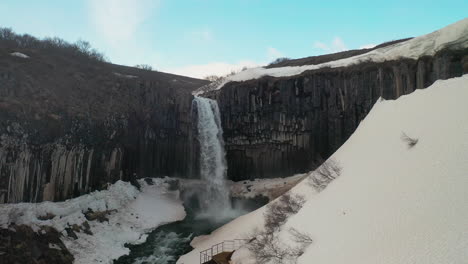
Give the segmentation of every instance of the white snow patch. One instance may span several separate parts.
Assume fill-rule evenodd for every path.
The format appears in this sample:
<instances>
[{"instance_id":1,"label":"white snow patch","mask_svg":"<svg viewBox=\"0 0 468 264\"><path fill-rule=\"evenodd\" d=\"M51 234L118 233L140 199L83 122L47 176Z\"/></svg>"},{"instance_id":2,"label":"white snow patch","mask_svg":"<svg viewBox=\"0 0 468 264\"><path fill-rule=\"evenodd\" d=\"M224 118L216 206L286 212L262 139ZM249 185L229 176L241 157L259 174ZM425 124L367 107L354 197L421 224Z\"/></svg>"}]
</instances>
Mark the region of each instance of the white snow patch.
<instances>
[{"instance_id":1,"label":"white snow patch","mask_svg":"<svg viewBox=\"0 0 468 264\"><path fill-rule=\"evenodd\" d=\"M114 72L114 75L118 76L118 77L130 79L138 78L138 76L132 75L123 74L116 72Z\"/></svg>"},{"instance_id":2,"label":"white snow patch","mask_svg":"<svg viewBox=\"0 0 468 264\"><path fill-rule=\"evenodd\" d=\"M6 228L12 223L29 225L35 230L39 230L39 226L44 225L51 226L64 234L62 240L70 252L74 255L76 264L83 263L112 263L112 260L129 253L129 249L124 247L124 243L143 243L146 239L146 233L165 223L181 220L185 217L185 211L181 201L179 200L177 191L168 191L163 179L153 179L154 185L148 185L144 180L140 181L141 186L141 192L129 183L121 181L117 182L104 191L96 191L92 193L62 202L25 203L0 205L0 227ZM95 211L118 210L108 215L109 222L88 221L94 235L88 235L81 232L77 233L78 239L69 238L64 229L74 224L81 225L86 219L84 214L89 208ZM48 213L56 216L51 220L39 220L39 216L44 216Z\"/></svg>"},{"instance_id":3,"label":"white snow patch","mask_svg":"<svg viewBox=\"0 0 468 264\"><path fill-rule=\"evenodd\" d=\"M377 46L377 44L372 44L372 43L370 44L366 44L359 47L359 49L369 49L373 48Z\"/></svg>"},{"instance_id":4,"label":"white snow patch","mask_svg":"<svg viewBox=\"0 0 468 264\"><path fill-rule=\"evenodd\" d=\"M9 55L11 55L16 57L25 58L25 59L29 58L29 56L25 54L18 52L14 52Z\"/></svg>"},{"instance_id":5,"label":"white snow patch","mask_svg":"<svg viewBox=\"0 0 468 264\"><path fill-rule=\"evenodd\" d=\"M348 66L366 61L381 62L395 60L402 58L417 59L423 56L432 56L437 52L445 48L468 48L468 18L464 19L432 33L414 38L409 40L384 47L371 51L367 53L343 59L315 65L293 66L288 67L270 68L267 69L262 67L251 68L228 77L218 85L213 87L211 90L217 90L223 87L226 83L233 82L238 82L260 78L264 76L281 77L294 76L308 70L314 70L326 67L336 68ZM202 87L198 90L194 91L194 94L201 94L210 90Z\"/></svg>"}]
</instances>

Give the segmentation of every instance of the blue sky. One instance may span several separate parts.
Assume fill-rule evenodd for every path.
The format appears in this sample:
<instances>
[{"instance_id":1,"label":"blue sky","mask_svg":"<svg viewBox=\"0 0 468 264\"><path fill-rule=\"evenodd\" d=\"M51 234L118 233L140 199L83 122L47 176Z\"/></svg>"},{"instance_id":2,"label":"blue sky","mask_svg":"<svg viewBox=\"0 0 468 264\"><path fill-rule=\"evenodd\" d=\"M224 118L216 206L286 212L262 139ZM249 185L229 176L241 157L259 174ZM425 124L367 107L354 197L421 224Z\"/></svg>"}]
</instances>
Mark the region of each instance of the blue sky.
<instances>
[{"instance_id":1,"label":"blue sky","mask_svg":"<svg viewBox=\"0 0 468 264\"><path fill-rule=\"evenodd\" d=\"M265 64L278 57L288 57L295 58L322 54L376 44L386 41L429 33L466 17L468 8L468 1L449 0L443 1L401 1L367 1L363 0L347 1L260 0L82 0L66 1L2 0L0 4L0 27L12 27L17 33L28 33L39 37L56 36L73 42L79 39L89 40L92 46L105 53L112 62L125 65L148 64L159 70L200 77L212 74L226 74L232 69L238 69L245 65L252 66Z\"/></svg>"}]
</instances>

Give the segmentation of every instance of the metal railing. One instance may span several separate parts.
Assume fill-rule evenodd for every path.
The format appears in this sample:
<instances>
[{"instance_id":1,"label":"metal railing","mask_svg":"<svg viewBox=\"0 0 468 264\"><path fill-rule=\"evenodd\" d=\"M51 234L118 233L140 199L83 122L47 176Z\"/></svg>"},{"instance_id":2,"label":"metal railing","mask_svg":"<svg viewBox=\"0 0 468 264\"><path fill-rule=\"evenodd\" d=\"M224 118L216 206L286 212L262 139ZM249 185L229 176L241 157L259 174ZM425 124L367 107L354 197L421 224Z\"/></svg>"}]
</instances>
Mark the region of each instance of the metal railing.
<instances>
[{"instance_id":1,"label":"metal railing","mask_svg":"<svg viewBox=\"0 0 468 264\"><path fill-rule=\"evenodd\" d=\"M235 239L233 240L226 240L220 243L214 245L210 248L202 251L200 253L200 264L206 263L206 262L210 261L213 257L214 256L223 252L231 252L238 249L245 244L249 240L247 239Z\"/></svg>"}]
</instances>

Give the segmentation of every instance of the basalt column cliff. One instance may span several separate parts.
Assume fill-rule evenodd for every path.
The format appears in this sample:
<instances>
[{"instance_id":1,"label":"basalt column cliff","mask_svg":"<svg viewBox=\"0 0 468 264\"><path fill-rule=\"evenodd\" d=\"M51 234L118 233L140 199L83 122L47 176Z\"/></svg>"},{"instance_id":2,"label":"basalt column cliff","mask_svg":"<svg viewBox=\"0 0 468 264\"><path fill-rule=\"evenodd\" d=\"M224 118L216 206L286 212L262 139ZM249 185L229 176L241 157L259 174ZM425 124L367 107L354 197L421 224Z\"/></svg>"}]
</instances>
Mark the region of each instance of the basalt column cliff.
<instances>
[{"instance_id":1,"label":"basalt column cliff","mask_svg":"<svg viewBox=\"0 0 468 264\"><path fill-rule=\"evenodd\" d=\"M316 165L316 161L327 158L346 141L379 98L394 99L430 85L438 79L445 79L461 75L468 72L468 49L445 49L432 56L425 56L418 59L402 59L378 63L369 61L361 62L351 66L335 68L323 68L304 72L299 75L288 77L271 77L267 76L257 79L240 82L228 82L222 89L210 93L210 97L217 98L220 107L225 138L228 164L228 178L235 180L250 179L260 177L278 177L308 171Z\"/></svg>"},{"instance_id":2,"label":"basalt column cliff","mask_svg":"<svg viewBox=\"0 0 468 264\"><path fill-rule=\"evenodd\" d=\"M389 42L370 49L354 50L321 56L284 61L264 67L250 69L229 77L221 85L208 85L207 81L142 69L121 66L78 56L76 52L61 53L60 41L52 46L26 45L30 38L23 36L11 46L7 40L0 41L0 203L55 201L77 196L103 187L120 179L130 181L143 177L171 176L186 177L199 177L200 145L195 136L197 132L197 118L192 109L193 93L198 88L204 92L202 96L217 100L225 144L228 179L235 180L288 176L309 171L326 159L346 141L379 98L394 99L430 85L438 80L460 76L468 72L468 20L462 20L443 29L420 37Z\"/></svg>"},{"instance_id":3,"label":"basalt column cliff","mask_svg":"<svg viewBox=\"0 0 468 264\"><path fill-rule=\"evenodd\" d=\"M44 200L61 200L83 194L102 187L117 180L133 180L138 177L171 176L190 176L191 142L191 124L190 115L192 98L191 91L208 82L190 78L93 61L34 50L19 50L30 58L23 58L10 55L15 50L1 49L0 85L0 202L36 202Z\"/></svg>"}]
</instances>

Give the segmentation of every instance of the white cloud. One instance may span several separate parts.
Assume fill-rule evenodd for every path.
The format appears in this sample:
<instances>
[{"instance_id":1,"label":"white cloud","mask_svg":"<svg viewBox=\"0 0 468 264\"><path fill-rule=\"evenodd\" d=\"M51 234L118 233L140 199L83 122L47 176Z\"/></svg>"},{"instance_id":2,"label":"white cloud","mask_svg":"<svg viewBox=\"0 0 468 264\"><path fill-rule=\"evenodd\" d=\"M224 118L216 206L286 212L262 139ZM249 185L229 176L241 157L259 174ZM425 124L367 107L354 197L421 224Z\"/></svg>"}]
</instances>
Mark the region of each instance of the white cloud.
<instances>
[{"instance_id":1,"label":"white cloud","mask_svg":"<svg viewBox=\"0 0 468 264\"><path fill-rule=\"evenodd\" d=\"M157 7L161 0L86 0L88 14L89 24L95 31L96 36L93 45L106 54L110 60L116 63L130 66L144 63L149 64L159 60L161 54L155 51L155 47L151 43L148 34L142 34L142 28L145 22L157 12Z\"/></svg>"},{"instance_id":2,"label":"white cloud","mask_svg":"<svg viewBox=\"0 0 468 264\"><path fill-rule=\"evenodd\" d=\"M240 71L244 67L252 68L253 67L259 67L265 64L258 63L253 61L246 60L244 61L240 61L236 63L214 62L205 64L182 66L184 67L173 68L161 69L163 71L181 75L188 76L196 78L203 78L207 76L213 75L222 76L226 75L234 71Z\"/></svg>"},{"instance_id":3,"label":"white cloud","mask_svg":"<svg viewBox=\"0 0 468 264\"><path fill-rule=\"evenodd\" d=\"M318 41L314 43L314 47L320 49L327 51L330 51L330 47L324 43L319 41Z\"/></svg>"},{"instance_id":4,"label":"white cloud","mask_svg":"<svg viewBox=\"0 0 468 264\"><path fill-rule=\"evenodd\" d=\"M314 47L318 49L320 49L326 52L338 52L348 50L348 49L343 40L339 37L335 37L330 44L328 44L318 41L314 43Z\"/></svg>"},{"instance_id":5,"label":"white cloud","mask_svg":"<svg viewBox=\"0 0 468 264\"><path fill-rule=\"evenodd\" d=\"M278 50L272 47L268 47L267 50L267 55L269 60L273 60L281 57L284 57L284 55Z\"/></svg>"},{"instance_id":6,"label":"white cloud","mask_svg":"<svg viewBox=\"0 0 468 264\"><path fill-rule=\"evenodd\" d=\"M91 23L92 23L97 32L104 40L113 45L118 45L122 41L128 41L133 38L138 27L150 16L158 1L144 0L87 0Z\"/></svg>"},{"instance_id":7,"label":"white cloud","mask_svg":"<svg viewBox=\"0 0 468 264\"><path fill-rule=\"evenodd\" d=\"M360 46L359 49L368 49L373 48L378 45L376 44L367 44Z\"/></svg>"},{"instance_id":8,"label":"white cloud","mask_svg":"<svg viewBox=\"0 0 468 264\"><path fill-rule=\"evenodd\" d=\"M335 37L332 42L332 48L337 51L344 51L348 49L341 38L339 37Z\"/></svg>"}]
</instances>

